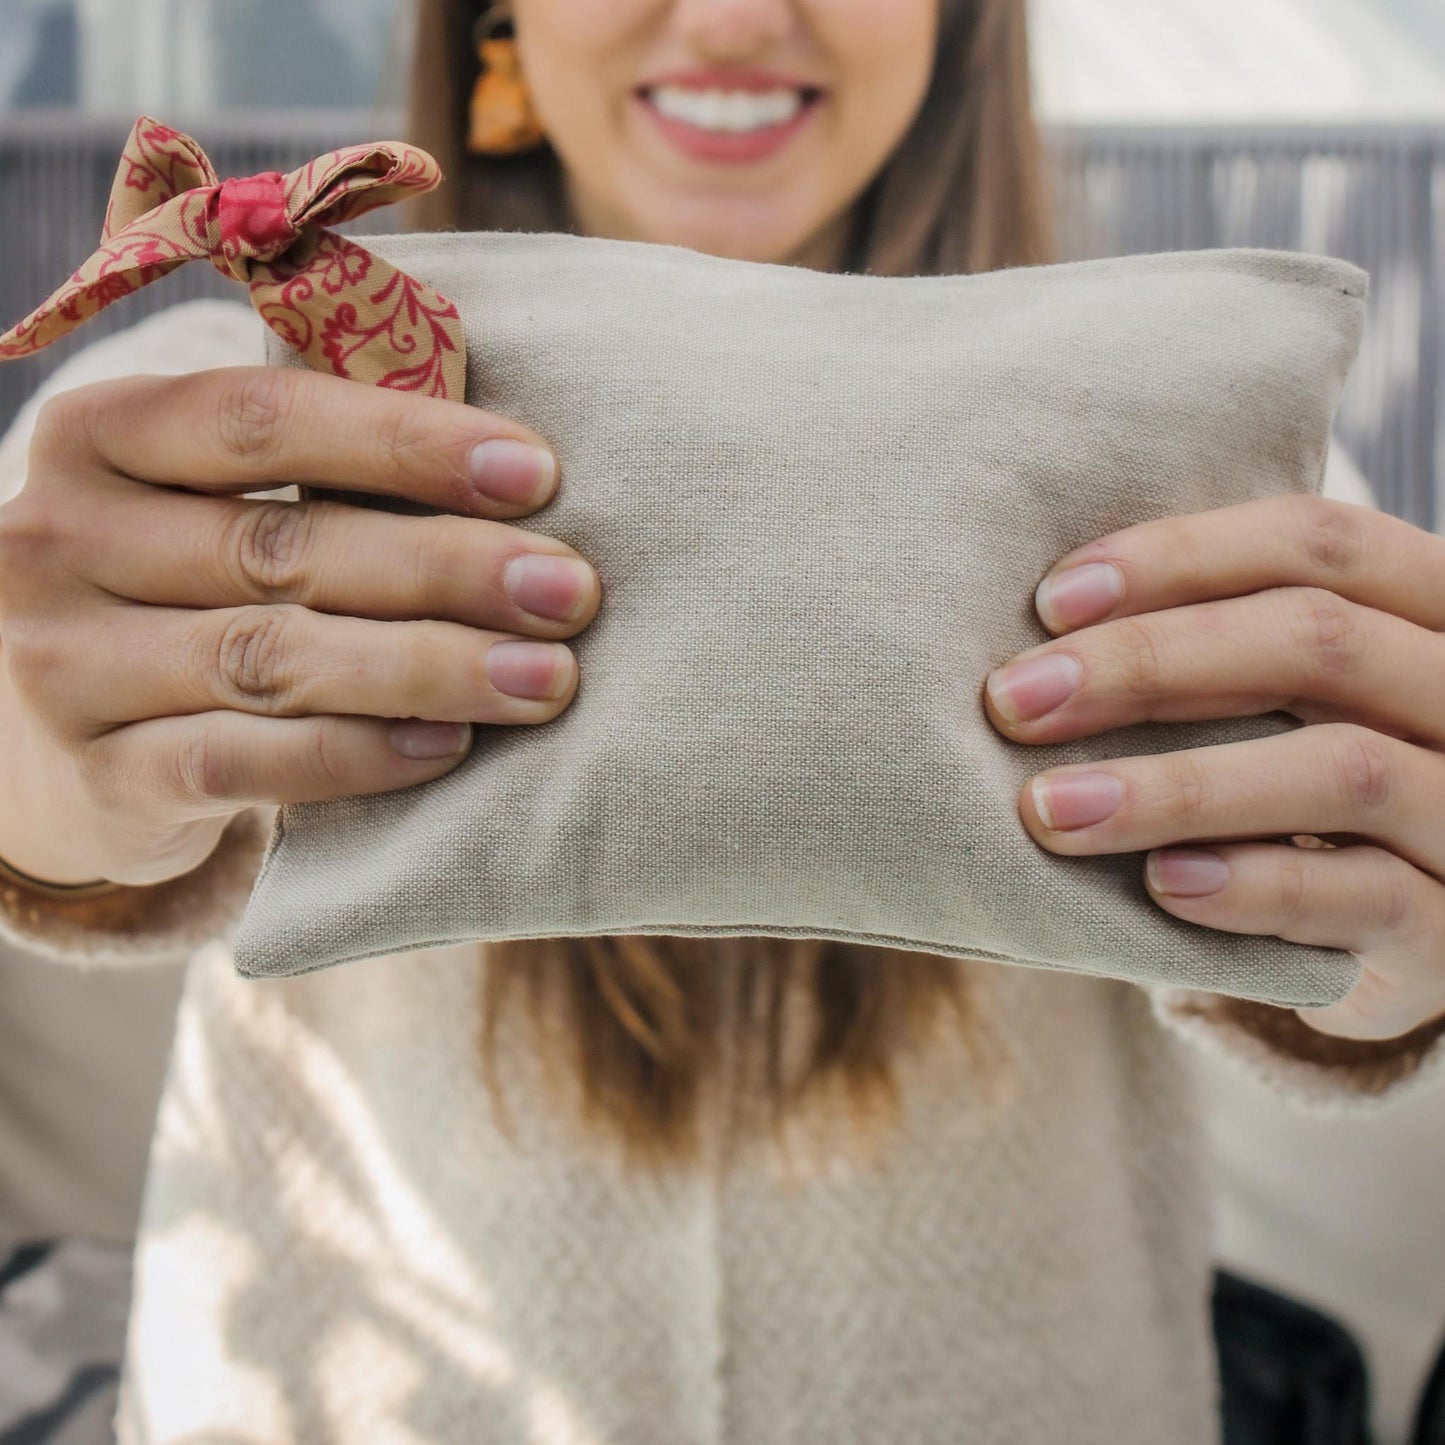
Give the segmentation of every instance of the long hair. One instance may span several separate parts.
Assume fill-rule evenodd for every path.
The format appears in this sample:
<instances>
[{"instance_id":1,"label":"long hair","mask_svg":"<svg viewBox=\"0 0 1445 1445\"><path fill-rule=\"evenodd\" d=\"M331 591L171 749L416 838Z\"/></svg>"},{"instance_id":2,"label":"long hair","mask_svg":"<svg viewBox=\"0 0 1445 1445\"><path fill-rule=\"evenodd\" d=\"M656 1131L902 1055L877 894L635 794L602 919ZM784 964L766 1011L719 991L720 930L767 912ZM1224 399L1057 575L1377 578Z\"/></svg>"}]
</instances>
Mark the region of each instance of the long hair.
<instances>
[{"instance_id":1,"label":"long hair","mask_svg":"<svg viewBox=\"0 0 1445 1445\"><path fill-rule=\"evenodd\" d=\"M627 935L510 941L487 945L479 1042L480 1064L506 1119L495 1066L499 1028L510 1007L531 1023L546 1076L583 1124L620 1145L631 1162L657 1166L696 1158L702 1090L725 1056L776 1137L815 1095L838 1095L868 1150L899 1113L896 1057L951 1022L971 1056L981 1096L994 1060L974 964L925 953L821 941L771 938L713 939ZM881 275L959 274L1048 261L1052 253L1040 143L1030 106L1025 0L942 0L932 81L911 127L853 209L845 269ZM575 231L565 204L561 163L549 145L506 159L471 156L464 151L467 99L478 68L469 33L477 7L462 0L419 0L409 103L409 137L437 157L449 181L409 209L418 229Z\"/></svg>"}]
</instances>

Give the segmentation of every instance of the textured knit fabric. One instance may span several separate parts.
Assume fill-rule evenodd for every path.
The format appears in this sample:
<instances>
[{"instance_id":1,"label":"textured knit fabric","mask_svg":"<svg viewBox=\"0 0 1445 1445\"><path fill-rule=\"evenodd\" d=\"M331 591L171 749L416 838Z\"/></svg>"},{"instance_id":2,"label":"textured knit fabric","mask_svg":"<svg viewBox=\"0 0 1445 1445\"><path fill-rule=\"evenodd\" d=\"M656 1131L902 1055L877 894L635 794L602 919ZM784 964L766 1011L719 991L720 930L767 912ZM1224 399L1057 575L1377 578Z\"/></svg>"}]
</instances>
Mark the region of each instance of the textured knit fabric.
<instances>
[{"instance_id":1,"label":"textured knit fabric","mask_svg":"<svg viewBox=\"0 0 1445 1445\"><path fill-rule=\"evenodd\" d=\"M562 474L557 498L525 525L565 541L597 566L604 592L598 617L574 642L582 684L564 714L540 727L481 727L469 759L437 782L405 792L287 808L236 941L242 971L272 977L401 949L474 940L626 933L804 935L1061 968L1313 1006L1342 998L1359 973L1348 953L1203 928L1162 912L1143 888L1141 854L1063 857L1039 848L1018 823L1018 795L1031 774L1054 765L1236 742L1299 726L1281 714L1187 724L1146 724L1041 748L1006 740L985 716L981 691L989 670L1048 637L1032 608L1035 583L1065 551L1136 521L1320 486L1334 407L1359 340L1366 276L1344 261L1247 251L1144 256L972 276L880 278L725 260L674 247L558 235L458 233L368 238L378 254L455 301L466 327L468 400L531 424L556 449Z\"/></svg>"},{"instance_id":2,"label":"textured knit fabric","mask_svg":"<svg viewBox=\"0 0 1445 1445\"><path fill-rule=\"evenodd\" d=\"M965 1056L944 1037L902 1063L906 1120L875 1167L801 1155L791 1184L760 1145L740 1146L728 1124L739 1101L727 1087L707 1098L706 1169L668 1178L630 1176L578 1138L544 1099L525 1031L503 1036L502 1079L518 1142L503 1137L476 1072L475 1027L485 952L462 947L370 960L296 979L245 980L223 942L197 953L189 966L145 1194L119 1431L120 1445L325 1445L362 1440L454 1445L1010 1445L1044 1439L1078 1445L1217 1445L1208 1310L1210 1185L1191 1053L1172 1024L1208 994L1148 995L1129 983L970 963L1006 1061L996 1098L981 1101ZM1439 1044L1425 1058L1376 1045L1368 1068L1302 1062L1206 1011L1187 1015L1190 1033L1282 1091L1332 1108L1392 1097L1443 1071ZM114 370L144 370L191 334L201 312L185 305L114 342ZM228 869L192 874L187 937L234 916ZM124 954L94 919L95 935L68 950Z\"/></svg>"}]
</instances>

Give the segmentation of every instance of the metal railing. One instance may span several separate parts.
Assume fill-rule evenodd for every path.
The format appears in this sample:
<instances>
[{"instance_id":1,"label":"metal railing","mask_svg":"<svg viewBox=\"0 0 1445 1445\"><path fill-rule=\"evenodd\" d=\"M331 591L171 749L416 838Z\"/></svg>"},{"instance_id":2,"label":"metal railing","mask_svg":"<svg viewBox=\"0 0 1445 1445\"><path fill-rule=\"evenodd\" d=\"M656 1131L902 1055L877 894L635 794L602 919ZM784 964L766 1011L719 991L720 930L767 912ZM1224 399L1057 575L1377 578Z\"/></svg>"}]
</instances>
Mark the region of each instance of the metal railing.
<instances>
[{"instance_id":1,"label":"metal railing","mask_svg":"<svg viewBox=\"0 0 1445 1445\"><path fill-rule=\"evenodd\" d=\"M1341 407L1338 431L1389 510L1416 523L1445 530L1445 507L1437 495L1437 480L1445 476L1445 126L1214 126L1195 128L1056 126L1049 132L1061 250L1070 259L1157 250L1253 245L1336 254L1364 266L1371 274L1371 301L1364 345ZM64 113L21 112L0 116L0 317L8 326L51 290L92 249L130 117L108 121ZM211 115L195 131L222 175L291 168L328 147L399 133L399 119L391 114L310 111ZM74 349L178 300L205 295L240 297L238 289L204 265L188 266L102 316L76 336L27 362L0 367L0 426L6 425L27 394ZM383 212L354 224L358 230L396 228L396 213Z\"/></svg>"}]
</instances>

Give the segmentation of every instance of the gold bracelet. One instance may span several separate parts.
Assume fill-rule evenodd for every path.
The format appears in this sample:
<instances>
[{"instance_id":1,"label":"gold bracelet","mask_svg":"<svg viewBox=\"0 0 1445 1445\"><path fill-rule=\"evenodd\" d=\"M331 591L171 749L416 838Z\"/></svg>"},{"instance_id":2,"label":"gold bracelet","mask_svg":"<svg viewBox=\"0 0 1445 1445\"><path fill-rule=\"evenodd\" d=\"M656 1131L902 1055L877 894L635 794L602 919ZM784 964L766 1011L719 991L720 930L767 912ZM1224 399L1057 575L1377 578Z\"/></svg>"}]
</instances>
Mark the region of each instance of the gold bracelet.
<instances>
[{"instance_id":1,"label":"gold bracelet","mask_svg":"<svg viewBox=\"0 0 1445 1445\"><path fill-rule=\"evenodd\" d=\"M123 889L126 885L105 880L76 884L57 884L38 879L16 868L0 856L0 879L24 890L57 899L76 900L110 893Z\"/></svg>"}]
</instances>

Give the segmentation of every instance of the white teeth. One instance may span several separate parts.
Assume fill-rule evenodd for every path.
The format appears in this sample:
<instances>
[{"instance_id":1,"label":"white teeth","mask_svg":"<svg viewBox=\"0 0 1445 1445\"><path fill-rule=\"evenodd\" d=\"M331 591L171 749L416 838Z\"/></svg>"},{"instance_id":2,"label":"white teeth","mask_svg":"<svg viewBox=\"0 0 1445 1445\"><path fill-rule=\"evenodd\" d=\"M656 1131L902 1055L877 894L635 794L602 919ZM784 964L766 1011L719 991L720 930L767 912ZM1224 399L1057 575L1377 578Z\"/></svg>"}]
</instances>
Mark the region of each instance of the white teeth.
<instances>
[{"instance_id":1,"label":"white teeth","mask_svg":"<svg viewBox=\"0 0 1445 1445\"><path fill-rule=\"evenodd\" d=\"M742 133L779 125L791 120L803 106L803 95L798 89L781 87L766 91L755 91L710 89L703 91L677 86L659 86L650 90L649 95L652 104L661 114L701 129L717 132Z\"/></svg>"}]
</instances>

